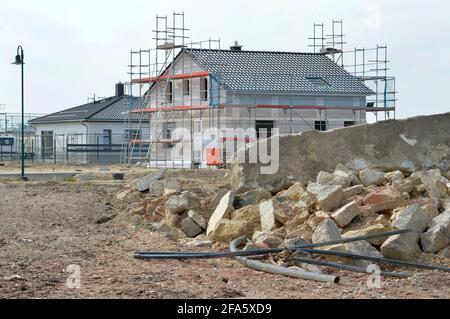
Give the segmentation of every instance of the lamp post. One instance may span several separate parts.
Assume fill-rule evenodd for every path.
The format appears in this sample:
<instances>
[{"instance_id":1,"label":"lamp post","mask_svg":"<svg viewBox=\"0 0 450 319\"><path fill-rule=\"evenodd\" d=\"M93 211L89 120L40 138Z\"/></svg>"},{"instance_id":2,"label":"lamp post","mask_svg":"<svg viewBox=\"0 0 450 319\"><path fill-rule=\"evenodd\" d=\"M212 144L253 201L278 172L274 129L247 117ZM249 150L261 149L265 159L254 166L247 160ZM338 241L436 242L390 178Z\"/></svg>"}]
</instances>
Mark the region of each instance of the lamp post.
<instances>
[{"instance_id":1,"label":"lamp post","mask_svg":"<svg viewBox=\"0 0 450 319\"><path fill-rule=\"evenodd\" d=\"M17 53L15 59L15 61L11 64L20 65L21 65L21 96L22 100L21 119L22 124L21 125L21 178L22 180L26 180L25 173L25 166L24 161L25 157L24 150L25 150L24 143L24 63L24 52L22 46L19 45L17 49Z\"/></svg>"}]
</instances>

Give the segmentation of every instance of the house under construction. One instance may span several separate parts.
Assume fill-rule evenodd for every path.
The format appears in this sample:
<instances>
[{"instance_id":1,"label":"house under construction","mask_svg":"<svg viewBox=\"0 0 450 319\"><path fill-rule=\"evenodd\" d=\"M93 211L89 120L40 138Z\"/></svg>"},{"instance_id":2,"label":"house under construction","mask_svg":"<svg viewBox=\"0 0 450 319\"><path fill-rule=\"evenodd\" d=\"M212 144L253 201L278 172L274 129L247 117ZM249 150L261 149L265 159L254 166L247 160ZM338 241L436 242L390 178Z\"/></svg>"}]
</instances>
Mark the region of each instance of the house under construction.
<instances>
[{"instance_id":1,"label":"house under construction","mask_svg":"<svg viewBox=\"0 0 450 319\"><path fill-rule=\"evenodd\" d=\"M248 143L271 134L275 130L281 134L296 133L311 129L325 130L366 123L366 114L383 112L387 118L395 110L395 89L388 92L386 84L382 89L377 80L388 82L387 67L378 67L381 62L387 63L387 59L382 61L377 58L376 76L371 75L372 69L365 69L364 58L361 65L357 63L357 55L363 51L355 49L353 72L344 66L344 49L334 48L343 44L342 35L335 35L335 24L339 23L342 33L342 22L333 21L332 48L327 49L324 36L318 38L321 46L320 52L306 53L262 51L246 51L237 43L228 49L220 49L220 40L210 40L196 43L188 42L184 25L184 14L174 13L170 25L167 16L156 18L155 49L132 51L130 62L130 81L127 85L130 96L139 95L144 101L145 108L136 109L130 104L130 113L138 113L140 118L138 125L125 121L125 130L130 130L130 125L135 125L134 130L141 133L144 126L150 133L146 136L140 133L136 137L124 141L122 160L126 164L141 163L151 167L183 167L216 166L223 165L236 149L225 142ZM318 47L316 33L314 37L314 50ZM377 47L376 55L384 47ZM371 87L366 81L377 84ZM358 74L362 66L364 74Z\"/></svg>"}]
</instances>

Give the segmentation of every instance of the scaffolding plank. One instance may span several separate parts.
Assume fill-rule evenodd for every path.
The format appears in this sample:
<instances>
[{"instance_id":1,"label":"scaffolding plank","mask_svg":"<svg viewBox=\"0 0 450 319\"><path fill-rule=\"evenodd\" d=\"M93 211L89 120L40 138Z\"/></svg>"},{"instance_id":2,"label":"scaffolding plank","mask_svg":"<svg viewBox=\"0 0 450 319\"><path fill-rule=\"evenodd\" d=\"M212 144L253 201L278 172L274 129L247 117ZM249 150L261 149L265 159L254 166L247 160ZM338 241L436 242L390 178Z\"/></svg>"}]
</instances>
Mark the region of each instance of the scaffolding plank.
<instances>
[{"instance_id":1,"label":"scaffolding plank","mask_svg":"<svg viewBox=\"0 0 450 319\"><path fill-rule=\"evenodd\" d=\"M132 113L155 113L160 111L164 112L177 111L184 111L199 110L203 110L211 108L208 106L202 105L198 105L196 106L179 106L169 107L155 108L151 108L137 109L132 111Z\"/></svg>"},{"instance_id":2,"label":"scaffolding plank","mask_svg":"<svg viewBox=\"0 0 450 319\"><path fill-rule=\"evenodd\" d=\"M201 71L203 72L196 72L184 74L166 75L162 75L157 77L153 77L138 79L134 79L133 78L132 83L152 83L164 80L172 80L185 79L196 78L205 77L209 76L209 72Z\"/></svg>"}]
</instances>

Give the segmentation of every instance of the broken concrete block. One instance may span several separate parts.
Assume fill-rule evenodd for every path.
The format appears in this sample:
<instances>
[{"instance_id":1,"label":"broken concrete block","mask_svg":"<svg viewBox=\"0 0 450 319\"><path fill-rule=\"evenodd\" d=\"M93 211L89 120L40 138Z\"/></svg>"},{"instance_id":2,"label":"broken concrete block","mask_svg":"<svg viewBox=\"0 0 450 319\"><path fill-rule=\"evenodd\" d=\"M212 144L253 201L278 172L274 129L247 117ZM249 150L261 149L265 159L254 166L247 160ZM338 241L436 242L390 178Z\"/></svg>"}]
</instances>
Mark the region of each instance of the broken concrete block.
<instances>
[{"instance_id":1,"label":"broken concrete block","mask_svg":"<svg viewBox=\"0 0 450 319\"><path fill-rule=\"evenodd\" d=\"M167 202L166 201L165 207L167 212L175 214L179 214L196 207L198 203L197 202L189 191L185 192L180 195L177 195L171 196Z\"/></svg>"},{"instance_id":2,"label":"broken concrete block","mask_svg":"<svg viewBox=\"0 0 450 319\"><path fill-rule=\"evenodd\" d=\"M267 200L263 201L258 205L260 214L261 228L263 232L269 232L275 229L280 226L280 224L276 219L275 213L274 200L270 199L271 200Z\"/></svg>"},{"instance_id":3,"label":"broken concrete block","mask_svg":"<svg viewBox=\"0 0 450 319\"><path fill-rule=\"evenodd\" d=\"M208 237L215 229L220 221L225 218L228 218L230 215L234 210L233 204L235 195L234 191L228 191L222 198L217 206L208 223L207 232Z\"/></svg>"},{"instance_id":4,"label":"broken concrete block","mask_svg":"<svg viewBox=\"0 0 450 319\"><path fill-rule=\"evenodd\" d=\"M251 224L247 222L242 222L225 219L221 219L215 226L213 230L211 230L208 236L211 240L223 242L228 243L237 238L241 236L246 236L250 237L253 233L253 229Z\"/></svg>"},{"instance_id":5,"label":"broken concrete block","mask_svg":"<svg viewBox=\"0 0 450 319\"><path fill-rule=\"evenodd\" d=\"M384 173L383 173L379 171L367 168L359 172L359 178L364 186L377 185L382 185L385 180Z\"/></svg>"},{"instance_id":6,"label":"broken concrete block","mask_svg":"<svg viewBox=\"0 0 450 319\"><path fill-rule=\"evenodd\" d=\"M336 211L331 215L332 219L334 220L339 227L344 227L351 223L351 222L356 216L360 214L360 204L359 202L355 200L347 204Z\"/></svg>"},{"instance_id":7,"label":"broken concrete block","mask_svg":"<svg viewBox=\"0 0 450 319\"><path fill-rule=\"evenodd\" d=\"M285 199L297 201L300 200L301 196L306 193L306 190L302 183L298 182L297 182L288 189L281 192L276 195L275 197L280 200L285 200Z\"/></svg>"},{"instance_id":8,"label":"broken concrete block","mask_svg":"<svg viewBox=\"0 0 450 319\"><path fill-rule=\"evenodd\" d=\"M381 247L381 252L383 256L390 259L394 259L406 261L411 261L414 255L419 249L417 242L419 237L417 233L413 232L409 233L391 236L385 241Z\"/></svg>"},{"instance_id":9,"label":"broken concrete block","mask_svg":"<svg viewBox=\"0 0 450 319\"><path fill-rule=\"evenodd\" d=\"M343 198L343 190L342 186L325 185L321 185L316 183L309 183L307 190L311 194L315 195L320 206L324 211L333 211L341 205Z\"/></svg>"},{"instance_id":10,"label":"broken concrete block","mask_svg":"<svg viewBox=\"0 0 450 319\"><path fill-rule=\"evenodd\" d=\"M312 238L312 242L315 243L320 243L324 242L337 240L341 239L341 234L336 224L333 220L329 219L327 219L320 223L315 230L313 235Z\"/></svg>"},{"instance_id":11,"label":"broken concrete block","mask_svg":"<svg viewBox=\"0 0 450 319\"><path fill-rule=\"evenodd\" d=\"M366 227L361 229L349 231L347 232L342 235L343 238L348 238L364 236L384 232L391 231L394 229L391 227L385 226L384 224L380 223L381 224L377 224ZM382 237L380 238L375 238L367 240L368 243L379 246L383 244L389 237Z\"/></svg>"},{"instance_id":12,"label":"broken concrete block","mask_svg":"<svg viewBox=\"0 0 450 319\"><path fill-rule=\"evenodd\" d=\"M175 178L172 178L165 181L164 180L163 189L163 195L165 196L172 195L178 193L180 193L182 189L181 188L180 184L178 182Z\"/></svg>"},{"instance_id":13,"label":"broken concrete block","mask_svg":"<svg viewBox=\"0 0 450 319\"><path fill-rule=\"evenodd\" d=\"M182 229L186 236L190 238L193 238L202 233L204 229L197 224L191 217L186 217L186 218L182 220Z\"/></svg>"},{"instance_id":14,"label":"broken concrete block","mask_svg":"<svg viewBox=\"0 0 450 319\"><path fill-rule=\"evenodd\" d=\"M162 179L164 175L164 171L160 170L160 171L155 172L143 177L138 179L135 183L135 187L137 191L143 192L149 190L150 186L150 185L153 181L160 180Z\"/></svg>"},{"instance_id":15,"label":"broken concrete block","mask_svg":"<svg viewBox=\"0 0 450 319\"><path fill-rule=\"evenodd\" d=\"M435 253L444 248L450 243L450 211L446 211L441 214L433 219L430 224L430 227L427 232L421 234L420 239L421 245L424 252Z\"/></svg>"},{"instance_id":16,"label":"broken concrete block","mask_svg":"<svg viewBox=\"0 0 450 319\"><path fill-rule=\"evenodd\" d=\"M343 190L343 194L344 198L348 198L361 194L364 190L364 186L362 185L356 185L354 186L353 186L346 188Z\"/></svg>"},{"instance_id":17,"label":"broken concrete block","mask_svg":"<svg viewBox=\"0 0 450 319\"><path fill-rule=\"evenodd\" d=\"M251 190L245 193L240 195L236 195L235 198L233 205L234 205L235 209L237 209L250 205L257 205L263 200L269 199L272 198L272 194L262 189L254 189L256 190Z\"/></svg>"},{"instance_id":18,"label":"broken concrete block","mask_svg":"<svg viewBox=\"0 0 450 319\"><path fill-rule=\"evenodd\" d=\"M429 220L428 214L421 208L419 204L414 204L406 207L403 211L399 212L395 220L392 224L393 227L399 229L410 229L414 230L417 234L421 234L427 227Z\"/></svg>"},{"instance_id":19,"label":"broken concrete block","mask_svg":"<svg viewBox=\"0 0 450 319\"><path fill-rule=\"evenodd\" d=\"M251 223L255 229L261 228L260 211L258 206L256 205L249 205L251 206L246 206L235 211L231 213L231 219L236 221L247 222Z\"/></svg>"},{"instance_id":20,"label":"broken concrete block","mask_svg":"<svg viewBox=\"0 0 450 319\"><path fill-rule=\"evenodd\" d=\"M350 177L340 175L336 175L329 173L321 171L317 176L317 182L318 184L327 185L339 185L345 188L350 186L352 181Z\"/></svg>"},{"instance_id":21,"label":"broken concrete block","mask_svg":"<svg viewBox=\"0 0 450 319\"><path fill-rule=\"evenodd\" d=\"M188 213L188 216L199 226L203 229L206 230L207 226L207 223L204 217L194 210L190 210Z\"/></svg>"},{"instance_id":22,"label":"broken concrete block","mask_svg":"<svg viewBox=\"0 0 450 319\"><path fill-rule=\"evenodd\" d=\"M152 181L149 188L149 195L154 197L158 197L163 196L164 190L164 186L163 182L159 181Z\"/></svg>"}]
</instances>

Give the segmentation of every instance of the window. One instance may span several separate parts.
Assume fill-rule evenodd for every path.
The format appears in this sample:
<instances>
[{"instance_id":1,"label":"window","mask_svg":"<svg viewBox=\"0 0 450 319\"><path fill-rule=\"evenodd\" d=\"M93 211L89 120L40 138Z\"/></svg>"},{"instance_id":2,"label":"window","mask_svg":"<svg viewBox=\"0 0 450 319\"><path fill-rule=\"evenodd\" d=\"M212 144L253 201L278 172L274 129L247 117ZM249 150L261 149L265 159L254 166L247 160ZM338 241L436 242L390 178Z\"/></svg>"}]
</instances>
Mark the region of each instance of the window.
<instances>
[{"instance_id":1,"label":"window","mask_svg":"<svg viewBox=\"0 0 450 319\"><path fill-rule=\"evenodd\" d=\"M141 131L136 129L126 129L124 133L124 137L126 140L141 139Z\"/></svg>"},{"instance_id":2,"label":"window","mask_svg":"<svg viewBox=\"0 0 450 319\"><path fill-rule=\"evenodd\" d=\"M306 79L312 84L317 87L328 87L330 86L323 78L319 77L307 77Z\"/></svg>"},{"instance_id":3,"label":"window","mask_svg":"<svg viewBox=\"0 0 450 319\"><path fill-rule=\"evenodd\" d=\"M173 82L171 81L169 81L166 86L166 102L168 103L172 103L173 101Z\"/></svg>"},{"instance_id":4,"label":"window","mask_svg":"<svg viewBox=\"0 0 450 319\"><path fill-rule=\"evenodd\" d=\"M183 95L185 96L189 96L190 94L190 80L183 80Z\"/></svg>"},{"instance_id":5,"label":"window","mask_svg":"<svg viewBox=\"0 0 450 319\"><path fill-rule=\"evenodd\" d=\"M103 132L103 145L107 145L108 146L104 149L111 149L112 139L112 130L110 129L104 129Z\"/></svg>"},{"instance_id":6,"label":"window","mask_svg":"<svg viewBox=\"0 0 450 319\"><path fill-rule=\"evenodd\" d=\"M348 127L353 126L355 125L355 121L344 121L344 127Z\"/></svg>"},{"instance_id":7,"label":"window","mask_svg":"<svg viewBox=\"0 0 450 319\"><path fill-rule=\"evenodd\" d=\"M315 121L315 129L321 131L326 131L327 129L327 125L326 121Z\"/></svg>"},{"instance_id":8,"label":"window","mask_svg":"<svg viewBox=\"0 0 450 319\"><path fill-rule=\"evenodd\" d=\"M175 129L175 122L164 122L163 125L162 130L163 128L163 139L171 140L172 138L172 134ZM167 143L167 148L171 148L175 146L174 145L173 143Z\"/></svg>"},{"instance_id":9,"label":"window","mask_svg":"<svg viewBox=\"0 0 450 319\"><path fill-rule=\"evenodd\" d=\"M255 124L255 128L257 136L257 139L262 138L267 138L271 137L272 133L272 129L274 128L274 121L259 121L257 120Z\"/></svg>"},{"instance_id":10,"label":"window","mask_svg":"<svg viewBox=\"0 0 450 319\"><path fill-rule=\"evenodd\" d=\"M208 78L201 78L200 81L200 101L208 101Z\"/></svg>"},{"instance_id":11,"label":"window","mask_svg":"<svg viewBox=\"0 0 450 319\"><path fill-rule=\"evenodd\" d=\"M44 159L53 158L54 146L54 132L52 131L42 131L41 134L41 142L42 156Z\"/></svg>"}]
</instances>

